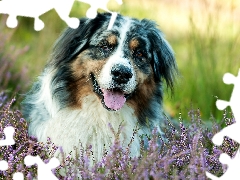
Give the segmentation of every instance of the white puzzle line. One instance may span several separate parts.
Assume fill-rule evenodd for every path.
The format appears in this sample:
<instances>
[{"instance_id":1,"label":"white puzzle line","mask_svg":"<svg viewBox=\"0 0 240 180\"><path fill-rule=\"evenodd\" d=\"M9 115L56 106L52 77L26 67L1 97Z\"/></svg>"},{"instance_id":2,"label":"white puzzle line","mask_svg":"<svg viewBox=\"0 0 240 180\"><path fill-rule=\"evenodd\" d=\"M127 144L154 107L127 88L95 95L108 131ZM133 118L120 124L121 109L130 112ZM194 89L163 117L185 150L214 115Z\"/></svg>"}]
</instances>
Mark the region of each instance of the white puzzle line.
<instances>
[{"instance_id":1,"label":"white puzzle line","mask_svg":"<svg viewBox=\"0 0 240 180\"><path fill-rule=\"evenodd\" d=\"M6 171L8 168L8 162L3 160L0 160L0 170L2 171Z\"/></svg>"},{"instance_id":2,"label":"white puzzle line","mask_svg":"<svg viewBox=\"0 0 240 180\"><path fill-rule=\"evenodd\" d=\"M234 84L234 86L231 97L229 102L222 100L217 100L216 105L219 110L223 110L224 109L228 106L230 106L234 115L236 123L233 124L228 126L223 129L213 137L212 142L213 140L213 143L220 146L223 142L224 136L226 136L230 138L239 143L240 143L240 137L239 133L240 129L240 68L237 76L236 77L230 73L226 73L223 78L223 82L226 84ZM228 155L224 153L220 155L220 162L228 165L228 168L226 172L219 178L215 176L210 173L206 172L207 177L211 178L213 180L221 179L222 180L236 180L240 179L240 173L239 169L240 165L240 153L238 148L237 153L233 159L231 159Z\"/></svg>"},{"instance_id":3,"label":"white puzzle line","mask_svg":"<svg viewBox=\"0 0 240 180\"><path fill-rule=\"evenodd\" d=\"M15 132L14 127L10 126L6 127L5 127L3 131L5 135L5 139L4 140L0 140L0 146L4 146L13 145L15 144L14 138L13 140L14 132ZM8 168L8 162L4 160L0 160L0 170L2 171L6 171ZM24 178L23 179L23 174L21 172L17 172L13 174L13 180L23 180Z\"/></svg>"},{"instance_id":4,"label":"white puzzle line","mask_svg":"<svg viewBox=\"0 0 240 180\"><path fill-rule=\"evenodd\" d=\"M58 178L53 174L51 170L59 166L60 164L59 160L58 159L54 157L50 159L49 163L44 163L39 156L31 156L29 155L25 157L24 162L27 166L32 166L30 165L37 164L38 166L38 180L47 180L45 179L54 180L58 180ZM15 142L13 138L14 132L14 128L11 126L9 126L4 128L5 140L0 140L0 146L4 146L13 145L15 144ZM8 168L8 162L4 160L0 160L0 170L2 171L6 171ZM21 172L17 172L13 174L13 180L23 180L24 178L22 173Z\"/></svg>"},{"instance_id":5,"label":"white puzzle line","mask_svg":"<svg viewBox=\"0 0 240 180\"><path fill-rule=\"evenodd\" d=\"M38 31L42 30L44 27L44 23L39 17L52 9L54 9L62 20L65 21L68 26L75 29L79 26L80 22L78 18L70 17L69 16L70 13L75 0L1 0L0 3L0 14L8 14L9 16L6 23L8 27L13 28L15 28L18 24L17 16L22 16L27 17L34 18L34 28L37 32ZM87 10L86 14L88 18L95 18L97 14L97 9L102 9L108 12L112 13L112 15L116 15L114 13L109 10L108 11L107 5L109 1L110 0L78 0L78 1L86 3L90 5L91 7ZM118 4L122 5L122 0L116 0Z\"/></svg>"},{"instance_id":6,"label":"white puzzle line","mask_svg":"<svg viewBox=\"0 0 240 180\"><path fill-rule=\"evenodd\" d=\"M52 180L58 180L58 178L53 174L51 170L59 166L60 164L59 160L56 158L55 157L51 158L49 162L48 163L44 163L39 156L33 156L29 155L25 157L24 162L27 166L30 166L36 164L38 165L38 171L37 169L38 176L38 180L47 180L45 179Z\"/></svg>"},{"instance_id":7,"label":"white puzzle line","mask_svg":"<svg viewBox=\"0 0 240 180\"><path fill-rule=\"evenodd\" d=\"M0 146L14 145L15 143L14 138L13 140L14 131L15 131L13 127L9 126L5 128L4 129L5 138L4 140L0 140Z\"/></svg>"},{"instance_id":8,"label":"white puzzle line","mask_svg":"<svg viewBox=\"0 0 240 180\"><path fill-rule=\"evenodd\" d=\"M24 177L22 173L21 172L17 172L13 174L13 180L24 180Z\"/></svg>"},{"instance_id":9,"label":"white puzzle line","mask_svg":"<svg viewBox=\"0 0 240 180\"><path fill-rule=\"evenodd\" d=\"M55 9L61 19L67 23L67 25L73 28L77 28L79 25L79 20L76 18L70 18L69 16L74 0L3 0L1 1L0 2L0 14L8 14L9 16L6 23L8 27L13 28L15 28L18 24L17 16L22 16L27 17L34 18L34 28L37 32L38 31L44 28L44 23L43 21L39 19L39 17L47 12L52 9Z\"/></svg>"}]
</instances>

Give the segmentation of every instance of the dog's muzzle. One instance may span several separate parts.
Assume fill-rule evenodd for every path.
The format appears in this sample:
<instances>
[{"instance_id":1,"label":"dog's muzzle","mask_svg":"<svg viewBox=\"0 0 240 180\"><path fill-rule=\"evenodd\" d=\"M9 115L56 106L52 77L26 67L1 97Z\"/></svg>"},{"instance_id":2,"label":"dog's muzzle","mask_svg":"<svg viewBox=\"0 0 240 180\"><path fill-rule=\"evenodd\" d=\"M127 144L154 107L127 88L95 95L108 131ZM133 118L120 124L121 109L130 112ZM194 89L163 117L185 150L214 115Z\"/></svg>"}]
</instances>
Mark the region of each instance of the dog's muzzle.
<instances>
[{"instance_id":1,"label":"dog's muzzle","mask_svg":"<svg viewBox=\"0 0 240 180\"><path fill-rule=\"evenodd\" d=\"M103 106L107 109L109 110L113 110L115 111L121 109L124 104L125 104L126 100L130 97L131 93L127 93L126 89L128 85L128 84L133 76L132 70L128 66L121 64L116 64L114 65L113 65L110 71L111 80L108 86L107 87L99 86L99 85L94 75L92 73L91 76L93 83L94 91L101 97Z\"/></svg>"},{"instance_id":2,"label":"dog's muzzle","mask_svg":"<svg viewBox=\"0 0 240 180\"><path fill-rule=\"evenodd\" d=\"M118 64L117 64L113 66L111 72L112 78L115 84L116 83L118 85L126 84L130 79L133 75L130 68L124 65Z\"/></svg>"}]
</instances>

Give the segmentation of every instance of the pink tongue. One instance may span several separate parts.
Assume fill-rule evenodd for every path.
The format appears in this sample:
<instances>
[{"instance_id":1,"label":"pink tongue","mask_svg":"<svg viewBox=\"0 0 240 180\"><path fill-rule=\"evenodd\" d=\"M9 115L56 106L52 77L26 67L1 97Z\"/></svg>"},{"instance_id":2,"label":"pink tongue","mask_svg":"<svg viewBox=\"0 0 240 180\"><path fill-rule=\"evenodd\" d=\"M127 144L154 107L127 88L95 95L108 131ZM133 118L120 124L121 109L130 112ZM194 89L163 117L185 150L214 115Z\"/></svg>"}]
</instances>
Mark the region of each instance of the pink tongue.
<instances>
[{"instance_id":1,"label":"pink tongue","mask_svg":"<svg viewBox=\"0 0 240 180\"><path fill-rule=\"evenodd\" d=\"M124 104L126 100L126 98L125 98L123 93L122 92L114 91L103 89L102 90L104 98L104 102L107 107L114 110L119 110Z\"/></svg>"}]
</instances>

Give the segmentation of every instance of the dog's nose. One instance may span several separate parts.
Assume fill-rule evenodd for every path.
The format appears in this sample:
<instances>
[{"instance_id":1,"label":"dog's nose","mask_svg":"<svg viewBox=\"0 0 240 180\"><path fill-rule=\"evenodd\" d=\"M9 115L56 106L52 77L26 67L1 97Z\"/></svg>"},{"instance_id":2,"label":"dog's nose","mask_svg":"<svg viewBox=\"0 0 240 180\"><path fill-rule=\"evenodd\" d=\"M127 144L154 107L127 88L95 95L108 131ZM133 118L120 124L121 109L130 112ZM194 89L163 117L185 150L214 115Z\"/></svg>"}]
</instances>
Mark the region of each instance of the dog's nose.
<instances>
[{"instance_id":1,"label":"dog's nose","mask_svg":"<svg viewBox=\"0 0 240 180\"><path fill-rule=\"evenodd\" d=\"M130 68L126 66L118 64L117 64L113 66L111 71L112 77L115 82L119 84L123 84L128 82L129 80L133 75Z\"/></svg>"}]
</instances>

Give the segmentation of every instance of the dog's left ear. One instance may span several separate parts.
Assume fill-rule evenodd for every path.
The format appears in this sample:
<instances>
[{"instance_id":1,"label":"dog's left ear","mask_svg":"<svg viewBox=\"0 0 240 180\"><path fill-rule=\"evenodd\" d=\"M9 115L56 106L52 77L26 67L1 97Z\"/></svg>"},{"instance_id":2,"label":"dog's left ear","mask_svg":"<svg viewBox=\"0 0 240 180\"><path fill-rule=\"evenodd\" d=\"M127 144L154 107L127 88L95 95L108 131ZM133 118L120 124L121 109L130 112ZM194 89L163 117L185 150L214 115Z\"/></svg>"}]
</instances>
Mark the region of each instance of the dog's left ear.
<instances>
[{"instance_id":1,"label":"dog's left ear","mask_svg":"<svg viewBox=\"0 0 240 180\"><path fill-rule=\"evenodd\" d=\"M93 19L85 18L80 19L80 24L78 28L77 29L73 29L69 27L63 32L56 42L53 48L52 59L53 59L55 64L61 64L65 67L66 63L70 62L76 58L79 53L87 48L89 44L89 40L98 29L102 27L105 22L109 22L111 15L110 13L106 13L104 14L98 14L96 18Z\"/></svg>"},{"instance_id":2,"label":"dog's left ear","mask_svg":"<svg viewBox=\"0 0 240 180\"><path fill-rule=\"evenodd\" d=\"M166 82L168 87L170 87L172 91L173 90L173 86L174 80L178 70L177 69L177 65L175 59L174 53L170 45L166 40L164 37L163 33L158 29L156 23L148 20L144 20L140 21L142 22L145 28L148 33L148 38L150 39L152 48L152 59L151 64L153 68L154 72L155 80L158 82L162 81L163 78Z\"/></svg>"}]
</instances>

